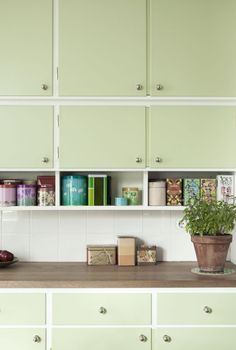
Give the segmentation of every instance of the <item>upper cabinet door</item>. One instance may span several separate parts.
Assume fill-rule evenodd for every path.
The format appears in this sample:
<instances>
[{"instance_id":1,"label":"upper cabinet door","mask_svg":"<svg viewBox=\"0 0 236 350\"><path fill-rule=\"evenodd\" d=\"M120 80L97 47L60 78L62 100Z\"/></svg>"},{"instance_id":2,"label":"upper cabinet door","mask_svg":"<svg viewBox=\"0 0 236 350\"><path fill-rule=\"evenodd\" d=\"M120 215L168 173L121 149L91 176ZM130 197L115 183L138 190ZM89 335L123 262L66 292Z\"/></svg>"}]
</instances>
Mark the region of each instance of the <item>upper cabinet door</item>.
<instances>
[{"instance_id":1,"label":"upper cabinet door","mask_svg":"<svg viewBox=\"0 0 236 350\"><path fill-rule=\"evenodd\" d=\"M53 108L46 106L0 106L0 123L1 127L0 148L0 168L38 168L47 169L53 167Z\"/></svg>"},{"instance_id":2,"label":"upper cabinet door","mask_svg":"<svg viewBox=\"0 0 236 350\"><path fill-rule=\"evenodd\" d=\"M0 95L27 95L32 96L36 95L45 96L52 95L52 0L12 0L10 1L0 0L0 45L1 49L0 60Z\"/></svg>"},{"instance_id":3,"label":"upper cabinet door","mask_svg":"<svg viewBox=\"0 0 236 350\"><path fill-rule=\"evenodd\" d=\"M150 69L151 73L150 84L151 95L160 96L236 96L236 6L236 0L151 0L150 11L150 17L151 25L150 34L151 60Z\"/></svg>"},{"instance_id":4,"label":"upper cabinet door","mask_svg":"<svg viewBox=\"0 0 236 350\"><path fill-rule=\"evenodd\" d=\"M60 5L59 10L59 85L60 95L65 96L144 96L146 95L146 0L59 0Z\"/></svg>"},{"instance_id":5,"label":"upper cabinet door","mask_svg":"<svg viewBox=\"0 0 236 350\"><path fill-rule=\"evenodd\" d=\"M74 106L66 107L61 107L60 118L60 167L65 168L145 168L145 107L117 106Z\"/></svg>"},{"instance_id":6,"label":"upper cabinet door","mask_svg":"<svg viewBox=\"0 0 236 350\"><path fill-rule=\"evenodd\" d=\"M155 106L151 107L149 126L149 163L151 167L158 168L220 168L224 169L229 168L236 168L236 107L206 106Z\"/></svg>"}]
</instances>

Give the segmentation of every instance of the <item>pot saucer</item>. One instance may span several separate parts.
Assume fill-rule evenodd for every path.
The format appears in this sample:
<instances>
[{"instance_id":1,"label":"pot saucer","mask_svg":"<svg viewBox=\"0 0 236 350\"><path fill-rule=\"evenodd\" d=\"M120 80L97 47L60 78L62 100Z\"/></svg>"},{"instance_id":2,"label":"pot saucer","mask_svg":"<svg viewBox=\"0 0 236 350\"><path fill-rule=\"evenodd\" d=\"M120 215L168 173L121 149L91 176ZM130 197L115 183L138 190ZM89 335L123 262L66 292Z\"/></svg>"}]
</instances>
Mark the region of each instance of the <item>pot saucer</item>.
<instances>
[{"instance_id":1,"label":"pot saucer","mask_svg":"<svg viewBox=\"0 0 236 350\"><path fill-rule=\"evenodd\" d=\"M197 267L193 268L191 270L192 274L193 273L201 275L214 276L212 277L217 276L222 276L231 274L235 273L235 270L230 268L225 268L223 272L214 273L208 272L201 272L199 268Z\"/></svg>"}]
</instances>

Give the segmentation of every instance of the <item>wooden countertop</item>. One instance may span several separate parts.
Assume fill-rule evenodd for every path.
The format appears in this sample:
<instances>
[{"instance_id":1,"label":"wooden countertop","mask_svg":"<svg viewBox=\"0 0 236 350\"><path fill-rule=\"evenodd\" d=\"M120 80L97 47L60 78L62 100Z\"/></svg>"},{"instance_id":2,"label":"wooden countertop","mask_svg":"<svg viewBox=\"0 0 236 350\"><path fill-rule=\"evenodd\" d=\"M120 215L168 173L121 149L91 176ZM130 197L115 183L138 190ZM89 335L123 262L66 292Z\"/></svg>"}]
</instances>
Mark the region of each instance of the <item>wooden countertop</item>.
<instances>
[{"instance_id":1,"label":"wooden countertop","mask_svg":"<svg viewBox=\"0 0 236 350\"><path fill-rule=\"evenodd\" d=\"M191 272L191 268L196 267L196 263L192 262L162 262L154 266L141 266L129 267L107 266L89 266L85 263L21 263L20 263L0 269L0 288L142 288L201 287L236 287L236 273L229 275L204 276L195 274ZM236 266L228 262L226 267L236 269Z\"/></svg>"}]
</instances>

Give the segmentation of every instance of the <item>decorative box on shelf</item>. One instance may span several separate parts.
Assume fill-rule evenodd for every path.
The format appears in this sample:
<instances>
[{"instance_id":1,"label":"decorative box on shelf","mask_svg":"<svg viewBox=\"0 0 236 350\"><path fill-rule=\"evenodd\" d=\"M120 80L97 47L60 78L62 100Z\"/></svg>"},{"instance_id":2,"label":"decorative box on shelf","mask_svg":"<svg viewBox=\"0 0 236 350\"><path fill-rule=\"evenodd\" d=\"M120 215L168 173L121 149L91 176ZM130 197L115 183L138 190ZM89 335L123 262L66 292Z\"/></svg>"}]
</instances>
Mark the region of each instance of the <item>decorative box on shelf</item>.
<instances>
[{"instance_id":1,"label":"decorative box on shelf","mask_svg":"<svg viewBox=\"0 0 236 350\"><path fill-rule=\"evenodd\" d=\"M112 245L88 245L87 248L87 261L88 265L115 265L117 262L116 255L117 257L116 250L116 246Z\"/></svg>"}]
</instances>

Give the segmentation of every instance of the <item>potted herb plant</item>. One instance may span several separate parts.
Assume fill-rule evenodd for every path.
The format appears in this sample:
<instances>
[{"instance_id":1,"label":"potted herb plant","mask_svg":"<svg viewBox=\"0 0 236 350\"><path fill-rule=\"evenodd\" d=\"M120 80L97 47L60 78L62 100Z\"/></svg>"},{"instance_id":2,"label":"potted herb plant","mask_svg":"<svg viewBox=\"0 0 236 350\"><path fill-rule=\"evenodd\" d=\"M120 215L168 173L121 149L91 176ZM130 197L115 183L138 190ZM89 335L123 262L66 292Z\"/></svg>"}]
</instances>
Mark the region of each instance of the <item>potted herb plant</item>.
<instances>
[{"instance_id":1,"label":"potted herb plant","mask_svg":"<svg viewBox=\"0 0 236 350\"><path fill-rule=\"evenodd\" d=\"M215 273L224 272L224 268L229 246L232 240L232 236L231 234L235 226L236 214L236 205L214 200L210 201L206 201L202 199L195 199L184 211L184 215L180 222L184 224L186 231L191 234L191 239L194 245L200 272L210 272Z\"/></svg>"}]
</instances>

